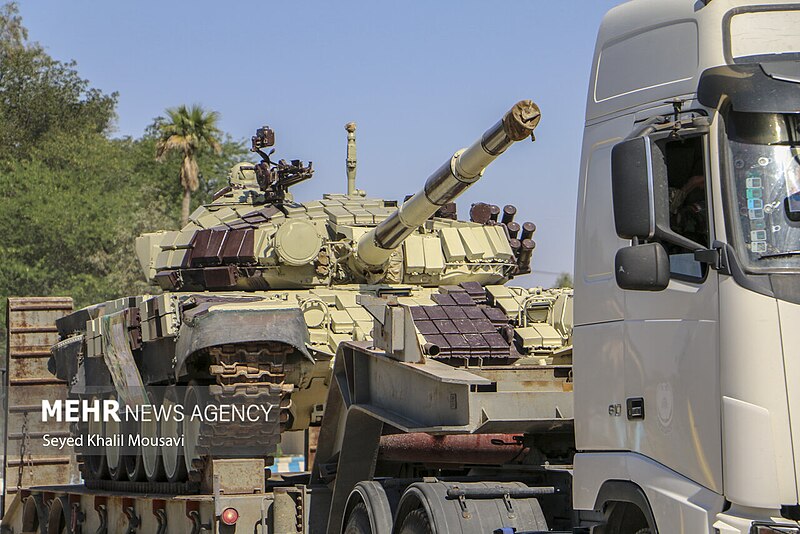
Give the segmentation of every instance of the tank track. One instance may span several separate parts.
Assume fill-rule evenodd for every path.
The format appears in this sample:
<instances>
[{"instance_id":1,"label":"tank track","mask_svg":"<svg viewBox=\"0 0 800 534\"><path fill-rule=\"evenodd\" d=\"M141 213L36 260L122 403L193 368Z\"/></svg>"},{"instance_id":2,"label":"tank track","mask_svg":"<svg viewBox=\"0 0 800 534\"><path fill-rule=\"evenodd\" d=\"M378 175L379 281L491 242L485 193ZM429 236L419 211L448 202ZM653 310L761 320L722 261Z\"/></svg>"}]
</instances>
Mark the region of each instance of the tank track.
<instances>
[{"instance_id":1,"label":"tank track","mask_svg":"<svg viewBox=\"0 0 800 534\"><path fill-rule=\"evenodd\" d=\"M266 465L270 465L289 417L290 395L293 389L293 384L285 384L285 369L287 356L294 351L291 347L272 342L241 345L227 345L207 349L212 362L209 368L213 382L208 389L211 396L208 403L236 405L258 404L279 407L279 410L271 410L267 421L259 424L248 422L231 422L220 424L204 422L201 426L198 448L204 457L193 462L189 475L189 482L200 482L208 458L263 458ZM235 443L235 454L231 455L232 443Z\"/></svg>"},{"instance_id":2,"label":"tank track","mask_svg":"<svg viewBox=\"0 0 800 534\"><path fill-rule=\"evenodd\" d=\"M86 454L79 454L78 458L80 470L87 488L111 491L126 491L136 493L196 493L200 491L205 469L209 458L263 458L267 466L271 465L281 436L289 420L291 403L290 395L295 385L285 383L287 367L291 367L287 360L293 349L283 344L272 342L226 345L207 349L200 355L202 360L211 362L208 368L210 377L196 384L206 386L210 397L204 401L211 404L243 405L248 404L259 404L280 407L271 411L266 422L258 423L246 422L202 423L197 446L202 458L194 460L186 481L172 483L101 479L96 479L88 467ZM80 424L74 430L76 434L89 432L86 424Z\"/></svg>"}]
</instances>

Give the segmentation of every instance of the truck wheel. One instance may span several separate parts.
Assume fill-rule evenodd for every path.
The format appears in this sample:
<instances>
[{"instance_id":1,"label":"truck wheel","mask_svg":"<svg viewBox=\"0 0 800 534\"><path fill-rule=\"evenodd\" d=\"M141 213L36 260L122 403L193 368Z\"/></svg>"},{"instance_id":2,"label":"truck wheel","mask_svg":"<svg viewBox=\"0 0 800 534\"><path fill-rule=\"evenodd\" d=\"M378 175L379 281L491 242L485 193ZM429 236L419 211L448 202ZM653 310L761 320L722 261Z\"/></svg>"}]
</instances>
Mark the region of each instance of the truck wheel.
<instances>
[{"instance_id":1,"label":"truck wheel","mask_svg":"<svg viewBox=\"0 0 800 534\"><path fill-rule=\"evenodd\" d=\"M352 510L349 515L346 527L345 526L344 534L378 534L376 533L372 533L368 513L366 506L363 502L359 502Z\"/></svg>"},{"instance_id":2,"label":"truck wheel","mask_svg":"<svg viewBox=\"0 0 800 534\"><path fill-rule=\"evenodd\" d=\"M393 514L385 488L378 481L368 480L357 483L348 498L345 510L347 511L344 533L349 534L378 534L391 533L393 529Z\"/></svg>"},{"instance_id":3,"label":"truck wheel","mask_svg":"<svg viewBox=\"0 0 800 534\"><path fill-rule=\"evenodd\" d=\"M424 509L418 508L407 514L403 521L398 534L434 534L430 521Z\"/></svg>"}]
</instances>

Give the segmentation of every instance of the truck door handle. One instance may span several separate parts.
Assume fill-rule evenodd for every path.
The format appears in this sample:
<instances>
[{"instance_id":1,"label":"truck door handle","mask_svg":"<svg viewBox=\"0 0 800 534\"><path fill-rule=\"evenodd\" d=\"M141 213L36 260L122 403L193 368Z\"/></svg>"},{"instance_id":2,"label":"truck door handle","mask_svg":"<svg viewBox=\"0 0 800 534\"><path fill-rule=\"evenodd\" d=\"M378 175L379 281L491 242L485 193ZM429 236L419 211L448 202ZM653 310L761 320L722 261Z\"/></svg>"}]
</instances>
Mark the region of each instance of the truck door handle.
<instances>
[{"instance_id":1,"label":"truck door handle","mask_svg":"<svg viewBox=\"0 0 800 534\"><path fill-rule=\"evenodd\" d=\"M632 398L628 398L626 401L627 409L627 416L628 420L642 420L645 418L644 399L641 397L636 397Z\"/></svg>"}]
</instances>

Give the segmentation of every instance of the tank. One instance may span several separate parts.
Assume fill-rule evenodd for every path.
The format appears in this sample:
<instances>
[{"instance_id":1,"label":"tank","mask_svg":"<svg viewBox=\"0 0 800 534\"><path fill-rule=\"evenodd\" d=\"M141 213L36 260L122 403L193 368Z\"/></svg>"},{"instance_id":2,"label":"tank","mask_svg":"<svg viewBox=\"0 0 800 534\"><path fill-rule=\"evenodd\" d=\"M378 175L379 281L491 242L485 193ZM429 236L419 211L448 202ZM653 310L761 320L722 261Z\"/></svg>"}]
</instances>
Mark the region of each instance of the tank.
<instances>
[{"instance_id":1,"label":"tank","mask_svg":"<svg viewBox=\"0 0 800 534\"><path fill-rule=\"evenodd\" d=\"M73 426L85 481L91 487L132 491L193 491L213 489L212 462L231 458L261 460L269 467L282 433L320 424L337 346L344 340L368 340L384 334L368 309L370 299L381 298L414 305L413 331L426 351L420 358L436 358L455 366L505 364L527 359L558 359L571 340L571 292L504 286L517 274L530 272L535 225L515 223L516 208L480 203L471 206L469 221L457 219L454 200L483 176L485 168L514 143L530 137L540 118L539 107L527 100L518 103L472 145L455 153L428 178L421 190L403 202L371 198L356 188L355 123L347 124L347 194L324 194L320 200L297 204L289 188L313 176L311 162L273 160L275 135L268 126L257 130L251 150L260 157L259 163L239 163L231 169L227 185L210 203L197 209L183 229L144 234L136 240L136 254L146 278L159 288L154 294L127 297L84 308L57 321L61 341L52 350L51 371L69 384L70 396L90 407L89 416ZM108 403L124 415L119 421L93 415ZM127 408L138 406L157 415L146 417ZM209 417L208 407L218 408L216 417ZM138 444L124 437L140 436ZM200 407L201 417L189 418Z\"/></svg>"}]
</instances>

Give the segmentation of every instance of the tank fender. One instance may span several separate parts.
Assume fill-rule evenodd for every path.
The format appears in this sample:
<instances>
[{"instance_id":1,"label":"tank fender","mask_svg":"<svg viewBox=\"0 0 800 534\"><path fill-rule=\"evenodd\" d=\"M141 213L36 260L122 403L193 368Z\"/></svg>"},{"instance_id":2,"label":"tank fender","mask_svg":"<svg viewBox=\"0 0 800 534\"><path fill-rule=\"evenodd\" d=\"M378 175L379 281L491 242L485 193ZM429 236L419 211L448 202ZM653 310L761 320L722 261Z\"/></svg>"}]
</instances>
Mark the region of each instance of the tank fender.
<instances>
[{"instance_id":1,"label":"tank fender","mask_svg":"<svg viewBox=\"0 0 800 534\"><path fill-rule=\"evenodd\" d=\"M275 341L285 343L293 347L311 361L314 361L307 348L310 337L302 312L299 308L270 308L261 310L247 309L223 309L217 308L193 317L191 321L183 321L180 327L176 344L176 379L186 373L185 365L189 356L203 349L228 344L268 341Z\"/></svg>"}]
</instances>

